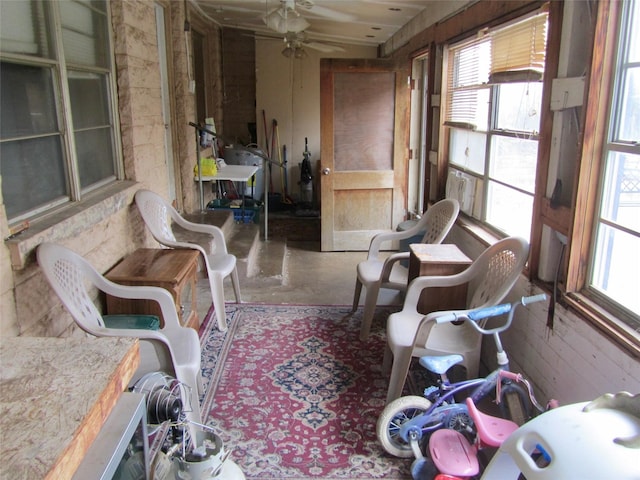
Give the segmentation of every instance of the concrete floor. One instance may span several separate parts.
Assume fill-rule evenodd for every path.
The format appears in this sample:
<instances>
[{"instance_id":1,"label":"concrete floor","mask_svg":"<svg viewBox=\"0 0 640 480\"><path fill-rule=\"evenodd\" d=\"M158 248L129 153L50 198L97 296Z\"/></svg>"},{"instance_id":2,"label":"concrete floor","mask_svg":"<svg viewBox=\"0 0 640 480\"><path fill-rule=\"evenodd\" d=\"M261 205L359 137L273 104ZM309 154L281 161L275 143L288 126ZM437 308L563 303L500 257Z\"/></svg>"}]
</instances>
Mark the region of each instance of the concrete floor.
<instances>
[{"instance_id":1,"label":"concrete floor","mask_svg":"<svg viewBox=\"0 0 640 480\"><path fill-rule=\"evenodd\" d=\"M318 242L297 242L286 242L283 275L276 279L259 275L252 277L240 276L240 281L242 301L248 303L322 305L352 305L357 263L366 259L366 252L320 252ZM263 264L265 259L278 264L283 262L279 242L270 240L266 242L261 240L259 255ZM203 319L211 304L211 299L207 278L201 278L198 283L199 317ZM399 304L401 300L397 292L382 289L378 300L379 305ZM225 299L227 303L235 301L231 284L227 278L225 282ZM364 288L360 300L360 305L364 305ZM263 269L269 270L268 266Z\"/></svg>"}]
</instances>

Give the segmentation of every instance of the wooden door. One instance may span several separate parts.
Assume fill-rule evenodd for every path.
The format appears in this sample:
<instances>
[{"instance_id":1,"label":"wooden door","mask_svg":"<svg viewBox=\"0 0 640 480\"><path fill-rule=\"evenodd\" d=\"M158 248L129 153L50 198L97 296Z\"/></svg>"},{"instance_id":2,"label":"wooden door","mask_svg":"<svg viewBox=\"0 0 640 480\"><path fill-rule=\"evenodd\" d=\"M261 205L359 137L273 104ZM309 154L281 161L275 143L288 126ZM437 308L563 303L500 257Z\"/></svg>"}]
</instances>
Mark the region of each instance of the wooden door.
<instances>
[{"instance_id":1,"label":"wooden door","mask_svg":"<svg viewBox=\"0 0 640 480\"><path fill-rule=\"evenodd\" d=\"M399 71L389 62L380 60L321 59L321 148L320 171L321 223L321 251L367 250L372 236L378 232L395 229L405 216L408 145L408 121L409 89L406 71Z\"/></svg>"}]
</instances>

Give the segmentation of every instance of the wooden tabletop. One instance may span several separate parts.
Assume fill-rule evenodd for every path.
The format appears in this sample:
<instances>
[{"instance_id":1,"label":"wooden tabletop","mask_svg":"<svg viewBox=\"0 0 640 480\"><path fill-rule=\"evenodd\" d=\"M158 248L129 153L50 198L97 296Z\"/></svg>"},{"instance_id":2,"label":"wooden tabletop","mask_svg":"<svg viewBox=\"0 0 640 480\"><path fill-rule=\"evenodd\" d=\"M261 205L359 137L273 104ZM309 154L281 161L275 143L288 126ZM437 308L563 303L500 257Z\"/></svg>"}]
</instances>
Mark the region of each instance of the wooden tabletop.
<instances>
[{"instance_id":1,"label":"wooden tabletop","mask_svg":"<svg viewBox=\"0 0 640 480\"><path fill-rule=\"evenodd\" d=\"M469 264L473 261L468 257L454 244L427 244L422 243L418 244L409 244L410 252L416 256L420 262L442 263L453 264L459 263L462 264Z\"/></svg>"},{"instance_id":2,"label":"wooden tabletop","mask_svg":"<svg viewBox=\"0 0 640 480\"><path fill-rule=\"evenodd\" d=\"M139 340L131 338L103 338L4 337L0 342L0 434L2 438L3 459L0 463L0 479L54 479L71 478L121 394L127 387L139 364Z\"/></svg>"},{"instance_id":3,"label":"wooden tabletop","mask_svg":"<svg viewBox=\"0 0 640 480\"><path fill-rule=\"evenodd\" d=\"M129 255L106 274L107 279L117 283L136 282L144 283L150 279L159 282L171 283L184 276L192 266L199 255L199 251L194 249L161 249L141 248Z\"/></svg>"}]
</instances>

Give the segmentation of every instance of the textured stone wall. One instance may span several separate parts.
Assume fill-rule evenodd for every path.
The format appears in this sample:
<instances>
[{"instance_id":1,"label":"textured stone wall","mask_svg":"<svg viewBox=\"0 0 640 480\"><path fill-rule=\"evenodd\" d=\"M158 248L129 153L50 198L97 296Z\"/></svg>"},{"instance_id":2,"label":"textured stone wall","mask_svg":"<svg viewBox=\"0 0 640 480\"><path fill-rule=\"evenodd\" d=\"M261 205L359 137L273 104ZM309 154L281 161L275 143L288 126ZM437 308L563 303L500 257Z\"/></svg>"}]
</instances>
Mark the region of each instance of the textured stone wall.
<instances>
[{"instance_id":1,"label":"textured stone wall","mask_svg":"<svg viewBox=\"0 0 640 480\"><path fill-rule=\"evenodd\" d=\"M165 164L164 141L164 124L162 113L160 73L156 35L155 4L150 1L124 1L111 3L114 29L114 47L117 69L118 99L122 137L122 145L126 177L140 182L164 196L168 195L168 182Z\"/></svg>"},{"instance_id":2,"label":"textured stone wall","mask_svg":"<svg viewBox=\"0 0 640 480\"><path fill-rule=\"evenodd\" d=\"M224 29L222 48L224 61L223 66L224 91L225 95L224 102L224 120L223 137L227 143L246 145L251 142L248 126L249 122L256 125L256 74L255 51L255 39L245 31L232 29ZM253 138L253 143L257 143L257 138Z\"/></svg>"}]
</instances>

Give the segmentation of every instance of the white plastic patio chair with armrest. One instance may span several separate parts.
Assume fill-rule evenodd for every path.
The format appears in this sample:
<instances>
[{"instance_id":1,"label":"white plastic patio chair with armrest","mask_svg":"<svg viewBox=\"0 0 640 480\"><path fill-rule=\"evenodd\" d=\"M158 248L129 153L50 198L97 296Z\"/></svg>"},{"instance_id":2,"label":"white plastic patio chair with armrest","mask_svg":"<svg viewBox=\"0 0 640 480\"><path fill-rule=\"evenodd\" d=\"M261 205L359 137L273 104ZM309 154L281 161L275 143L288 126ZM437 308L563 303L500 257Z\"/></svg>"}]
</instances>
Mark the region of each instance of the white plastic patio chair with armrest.
<instances>
[{"instance_id":1,"label":"white plastic patio chair with armrest","mask_svg":"<svg viewBox=\"0 0 640 480\"><path fill-rule=\"evenodd\" d=\"M148 190L138 190L135 195L135 201L145 223L155 240L165 247L197 249L201 254L202 261L205 266L209 282L218 328L222 331L227 330L224 289L224 279L230 275L237 304L241 302L240 288L235 256L228 253L225 236L222 230L216 226L191 222L185 219L177 212L173 206L156 193ZM177 240L172 230L171 221L188 231L207 234L212 238L212 247L209 252L199 244Z\"/></svg>"},{"instance_id":2,"label":"white plastic patio chair with armrest","mask_svg":"<svg viewBox=\"0 0 640 480\"><path fill-rule=\"evenodd\" d=\"M198 396L204 392L201 375L201 352L198 334L194 329L180 326L176 306L170 293L163 288L152 286L126 286L114 283L104 277L83 257L65 247L51 243L42 243L37 250L38 262L47 280L79 327L86 332L97 337L131 337L140 339L140 364L131 382L131 386L144 374L160 370L175 377L180 383L190 388L183 388L183 397L187 419L194 422L202 423ZM89 293L93 287L111 296L130 299L142 299L155 301L159 304L164 322L163 327L158 330L108 328ZM191 428L192 435L198 434L199 429Z\"/></svg>"},{"instance_id":3,"label":"white plastic patio chair with armrest","mask_svg":"<svg viewBox=\"0 0 640 480\"><path fill-rule=\"evenodd\" d=\"M478 377L482 335L465 323L456 325L450 323L436 324L433 320L444 312L432 312L425 315L418 312L418 304L423 290L432 287L449 287L467 284L467 297L466 305L460 305L460 312L499 304L507 295L517 280L527 261L529 248L528 243L523 239L516 237L508 237L487 248L467 269L460 273L448 276L425 276L414 279L408 287L402 310L389 316L387 322L387 345L383 362L383 370L387 371L391 368L387 399L387 404L401 395L412 357L458 353L463 356L462 365L466 368L467 378Z\"/></svg>"},{"instance_id":4,"label":"white plastic patio chair with armrest","mask_svg":"<svg viewBox=\"0 0 640 480\"><path fill-rule=\"evenodd\" d=\"M407 289L408 277L408 268L402 265L400 261L409 259L410 252L400 252L392 254L386 258L379 253L383 243L406 239L424 233L420 243L437 244L442 242L451 229L459 213L459 205L456 199L445 199L436 203L427 209L424 214L414 226L404 231L383 232L376 235L372 238L368 252L367 259L357 265L357 275L353 301L352 311L357 311L362 288L366 287L364 309L360 335L360 340L364 341L368 339L380 289L385 288L403 292Z\"/></svg>"}]
</instances>

